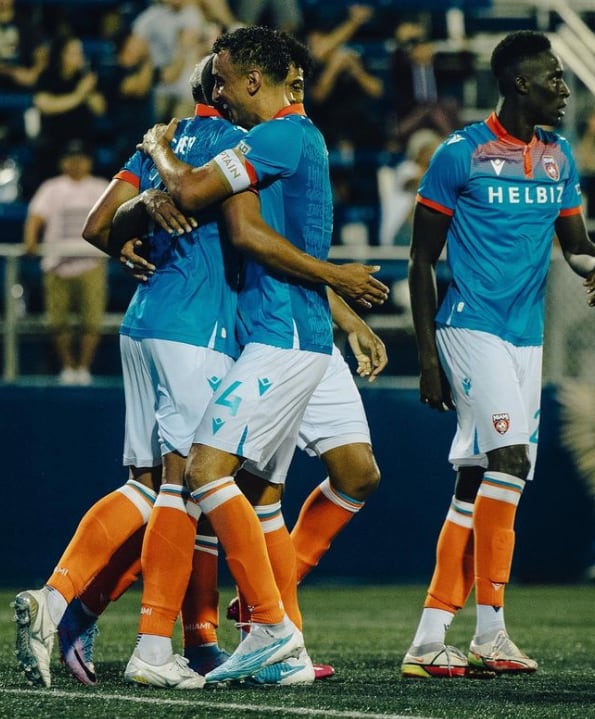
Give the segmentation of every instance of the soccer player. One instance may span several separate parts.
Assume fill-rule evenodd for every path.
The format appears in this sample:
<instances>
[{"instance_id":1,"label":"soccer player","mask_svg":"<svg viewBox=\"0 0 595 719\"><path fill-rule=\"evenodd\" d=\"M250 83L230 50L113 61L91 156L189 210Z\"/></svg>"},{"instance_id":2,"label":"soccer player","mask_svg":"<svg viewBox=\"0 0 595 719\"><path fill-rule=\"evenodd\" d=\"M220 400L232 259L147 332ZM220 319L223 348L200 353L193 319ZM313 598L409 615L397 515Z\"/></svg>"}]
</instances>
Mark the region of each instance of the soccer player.
<instances>
[{"instance_id":1,"label":"soccer player","mask_svg":"<svg viewBox=\"0 0 595 719\"><path fill-rule=\"evenodd\" d=\"M562 120L569 95L560 59L553 53L548 38L539 32L521 31L507 35L494 49L490 64L503 100L487 120L450 135L436 152L420 186L415 213L409 274L412 308L419 352L421 400L435 410L457 409L457 429L448 457L457 472L454 495L438 540L436 564L417 631L401 665L402 675L417 677L460 677L478 670L494 674L535 672L538 663L519 649L508 636L504 616L504 594L513 558L515 513L525 485L534 475L540 408L545 286L554 232L558 237L566 260L592 294L595 287L595 246L589 239L582 214L579 180L568 141L545 127L554 127ZM475 585L476 627L467 655L445 643L446 631ZM453 279L438 309L435 286L435 266L445 244Z\"/></svg>"},{"instance_id":2,"label":"soccer player","mask_svg":"<svg viewBox=\"0 0 595 719\"><path fill-rule=\"evenodd\" d=\"M25 592L17 598L17 616L25 628L25 634L28 640L33 641L32 647L28 646L23 649L21 653L24 657L21 664L30 668L29 673L32 679L38 683L49 684L49 655L51 651L51 644L49 636L45 636L40 639L36 636L38 627L31 627L30 623L33 612L33 602L39 604L40 599L45 605L45 600L40 596L33 592ZM174 683L180 688L192 688L197 686L196 674L193 676L187 668L181 658L174 656L170 652L165 661L159 661L160 677L162 681L167 681L169 687ZM150 336L153 332L157 331L156 339L163 339L160 335L167 334L167 328L155 330L150 330L152 312L148 312L146 317L138 311L139 307L144 308L150 306L155 307L155 305L147 301L146 297L151 297L151 294L143 293L142 286L139 291L143 298L134 309L130 311L133 319L132 324L132 335L143 339L140 344L148 345ZM182 452L177 452L174 454L175 470L171 469L166 472L166 485L175 485L173 486L164 486L163 499L157 506L165 505L166 509L161 514L168 514L168 510L174 508L174 499L177 503L176 509L182 509L182 515L185 512L184 503L179 501L182 497L180 490L181 481L174 481L173 477L180 477L177 471L181 465L179 462ZM54 592L50 592L50 604L56 596L60 597L60 603L58 607L54 607L53 625L59 620L64 607L64 602L69 600L74 594L78 594L86 582L81 580L77 583L80 589L78 591L72 582L67 582L67 586L61 586L62 591L56 590L55 584L60 584L59 578L53 577L48 584L51 588L53 586ZM189 131L187 136L179 136L177 145L180 151L189 154L194 144L193 132ZM153 248L157 253L158 257L161 253L161 259L166 258L166 267L168 256L172 254L176 257L177 248L174 244L174 249L170 248L171 243L166 242ZM180 287L177 287L175 292L171 293L166 293L169 300L175 302L180 296ZM70 554L66 559L71 559L78 554L73 548L76 547L80 548L80 541L77 546L76 537L73 541ZM181 266L170 274L175 275L177 271L186 278L186 283L190 282L187 274ZM293 253L297 255L295 263L298 267L303 258L303 253L298 253L292 248ZM347 272L341 271L336 275L346 278L350 275L350 268L345 268ZM221 332L221 337L225 339L229 336L229 329L219 328ZM368 276L369 274L367 270L362 271L354 266L352 269L356 269L356 274ZM187 249L182 242L179 250L181 257L187 252ZM175 221L182 223L179 229L189 230L189 226L184 226L184 218ZM182 394L177 395L177 401L183 405L186 401ZM108 546L112 552L115 546L114 541L106 543L106 553ZM149 168L148 175L155 180L156 174ZM59 564L63 571L56 573L59 575L64 574L64 570L63 561ZM165 312L166 317L177 311L172 307L172 311ZM37 614L45 620L45 612L42 611ZM167 309L167 304L159 305L160 310ZM189 325L185 328L186 336L190 334ZM94 575L92 573L87 572L87 581ZM208 119L212 120L212 112L207 112ZM51 629L52 622L46 622L48 629ZM380 287L380 283L373 281L376 288ZM180 327L182 333L183 318L180 317L181 322ZM36 666L31 669L33 663L32 659L36 661ZM167 385L167 377L164 377L166 381L161 383ZM213 380L217 375L213 375L209 378ZM216 339L216 335L212 335L211 339ZM159 510L155 510L155 514L160 514ZM85 527L81 533L85 535ZM139 201L137 204L141 205L144 203ZM346 287L344 280L342 287ZM80 552L81 559L84 552ZM146 175L147 169L143 168ZM36 651L31 651L33 646ZM319 265L329 263L318 263ZM137 666L135 672L139 671ZM217 148L213 147L212 152ZM346 284L350 284L349 279ZM114 539L110 535L110 540ZM77 575L76 579L80 579ZM109 551L107 555L109 558Z\"/></svg>"},{"instance_id":3,"label":"soccer player","mask_svg":"<svg viewBox=\"0 0 595 719\"><path fill-rule=\"evenodd\" d=\"M197 433L197 440L188 458L186 480L192 494L211 521L225 550L232 573L252 610L251 631L225 664L206 675L209 681L222 681L254 675L260 668L283 658L274 647L281 647L286 656L299 654L304 640L284 616L258 519L232 478L244 458L263 466L279 450L292 455L300 422L309 397L326 370L332 347L332 335L325 289L287 280L248 258L244 270L244 283L239 295L240 341L245 349L212 402ZM252 216L258 213L303 251L325 258L329 246L332 212L326 150L321 136L298 106L288 106L284 85L290 59L282 37L265 28L246 28L219 38L214 47L215 99L226 104L231 119L251 129L240 145L202 168L191 168L179 162L170 150L169 140L176 123L148 131L142 144L151 155L169 191L183 211L192 211L258 182L259 198L244 192L242 208L235 202L239 220L233 225L232 234L236 247L253 240L266 251L266 240L259 238ZM143 593L143 611L155 614L156 600ZM176 567L162 566L162 576ZM245 220L251 219L248 233Z\"/></svg>"}]
</instances>

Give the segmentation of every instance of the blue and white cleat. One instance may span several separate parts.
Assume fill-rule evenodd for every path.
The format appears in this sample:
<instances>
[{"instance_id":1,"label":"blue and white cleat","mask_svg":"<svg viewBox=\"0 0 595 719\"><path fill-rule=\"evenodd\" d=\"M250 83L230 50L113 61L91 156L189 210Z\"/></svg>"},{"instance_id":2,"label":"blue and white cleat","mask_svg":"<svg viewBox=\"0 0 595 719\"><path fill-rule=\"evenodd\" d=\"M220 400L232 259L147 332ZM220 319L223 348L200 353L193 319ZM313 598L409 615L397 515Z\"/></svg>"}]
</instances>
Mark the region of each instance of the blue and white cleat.
<instances>
[{"instance_id":1,"label":"blue and white cleat","mask_svg":"<svg viewBox=\"0 0 595 719\"><path fill-rule=\"evenodd\" d=\"M95 618L85 612L79 599L75 598L69 605L58 627L58 637L61 659L69 673L82 684L89 685L95 685L97 681L94 663L94 650L95 640L99 632Z\"/></svg>"},{"instance_id":2,"label":"blue and white cleat","mask_svg":"<svg viewBox=\"0 0 595 719\"><path fill-rule=\"evenodd\" d=\"M229 659L230 654L216 644L205 645L189 647L184 651L184 655L189 661L189 667L194 671L203 676L222 664Z\"/></svg>"},{"instance_id":3,"label":"blue and white cleat","mask_svg":"<svg viewBox=\"0 0 595 719\"><path fill-rule=\"evenodd\" d=\"M15 652L18 664L28 682L36 686L45 687L51 687L50 663L56 627L50 616L47 604L46 593L42 590L30 590L19 593L11 605L15 609L14 620L17 625Z\"/></svg>"},{"instance_id":4,"label":"blue and white cleat","mask_svg":"<svg viewBox=\"0 0 595 719\"><path fill-rule=\"evenodd\" d=\"M262 669L268 665L283 661L289 657L298 657L304 646L304 642L302 634L289 618L285 617L283 621L277 624L271 624L251 623L249 632L227 661L207 674L206 679L208 683L224 682L243 679L255 675Z\"/></svg>"},{"instance_id":5,"label":"blue and white cleat","mask_svg":"<svg viewBox=\"0 0 595 719\"><path fill-rule=\"evenodd\" d=\"M298 657L289 657L282 661L267 666L262 669L256 674L246 681L251 684L287 686L294 685L309 685L314 683L315 679L315 672L313 664L305 648L300 653Z\"/></svg>"}]
</instances>

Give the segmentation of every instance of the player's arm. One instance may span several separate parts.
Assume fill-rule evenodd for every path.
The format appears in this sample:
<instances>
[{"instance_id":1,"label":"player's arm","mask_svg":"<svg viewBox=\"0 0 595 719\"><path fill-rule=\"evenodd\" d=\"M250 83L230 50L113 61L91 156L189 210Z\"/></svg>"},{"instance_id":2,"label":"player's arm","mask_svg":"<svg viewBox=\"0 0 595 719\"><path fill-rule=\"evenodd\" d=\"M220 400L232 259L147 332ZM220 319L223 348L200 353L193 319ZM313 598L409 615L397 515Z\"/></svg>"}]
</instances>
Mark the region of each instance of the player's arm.
<instances>
[{"instance_id":1,"label":"player's arm","mask_svg":"<svg viewBox=\"0 0 595 719\"><path fill-rule=\"evenodd\" d=\"M248 188L251 182L245 167L245 162L242 154L232 149L224 151L211 161L199 167L195 167L177 158L171 147L178 123L177 119L173 119L168 125L158 124L146 132L141 143L138 147L152 158L164 183L177 206L185 212L196 212L213 203L221 201L233 194Z\"/></svg>"},{"instance_id":2,"label":"player's arm","mask_svg":"<svg viewBox=\"0 0 595 719\"><path fill-rule=\"evenodd\" d=\"M413 320L416 336L420 366L420 392L422 401L433 408L443 410L452 407L452 401L442 372L435 341L435 316L438 305L438 299L436 277L436 265L446 242L446 238L451 219L449 215L430 208L418 202L415 209L408 275Z\"/></svg>"},{"instance_id":3,"label":"player's arm","mask_svg":"<svg viewBox=\"0 0 595 719\"><path fill-rule=\"evenodd\" d=\"M585 279L584 285L590 297L588 302L590 306L595 306L595 244L590 240L582 213L560 216L556 223L555 228L565 259L574 272Z\"/></svg>"},{"instance_id":4,"label":"player's arm","mask_svg":"<svg viewBox=\"0 0 595 719\"><path fill-rule=\"evenodd\" d=\"M347 338L357 362L356 372L359 376L368 377L369 382L373 382L386 366L388 361L385 345L364 320L339 296L330 288L326 288L332 317L336 325L347 334Z\"/></svg>"},{"instance_id":5,"label":"player's arm","mask_svg":"<svg viewBox=\"0 0 595 719\"><path fill-rule=\"evenodd\" d=\"M40 241L41 235L45 227L45 221L42 216L34 213L29 213L25 221L23 231L23 238L25 254L29 256L37 255Z\"/></svg>"},{"instance_id":6,"label":"player's arm","mask_svg":"<svg viewBox=\"0 0 595 719\"><path fill-rule=\"evenodd\" d=\"M369 307L373 304L382 304L388 296L388 288L371 274L378 270L379 266L366 266L360 263L352 263L341 265L318 259L300 250L270 227L263 219L260 212L260 204L258 196L252 192L243 192L227 199L222 205L222 209L228 232L232 242L239 250L250 255L273 271L291 276L299 280L314 283L322 283L331 287L341 295L353 300L365 307Z\"/></svg>"}]
</instances>

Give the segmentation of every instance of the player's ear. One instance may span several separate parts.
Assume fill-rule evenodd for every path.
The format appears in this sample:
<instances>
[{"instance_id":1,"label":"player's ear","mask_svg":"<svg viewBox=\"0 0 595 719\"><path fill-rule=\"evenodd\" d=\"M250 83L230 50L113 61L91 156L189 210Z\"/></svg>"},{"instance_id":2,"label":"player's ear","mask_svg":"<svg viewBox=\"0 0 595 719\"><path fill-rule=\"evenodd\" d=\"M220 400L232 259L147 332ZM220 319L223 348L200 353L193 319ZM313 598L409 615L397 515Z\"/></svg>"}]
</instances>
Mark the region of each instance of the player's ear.
<instances>
[{"instance_id":1,"label":"player's ear","mask_svg":"<svg viewBox=\"0 0 595 719\"><path fill-rule=\"evenodd\" d=\"M519 94L526 95L528 92L528 86L529 84L525 76L519 75L514 76L514 85L516 90Z\"/></svg>"},{"instance_id":2,"label":"player's ear","mask_svg":"<svg viewBox=\"0 0 595 719\"><path fill-rule=\"evenodd\" d=\"M257 69L253 69L248 72L247 79L248 83L247 85L249 94L252 95L256 94L262 85L263 81L262 73Z\"/></svg>"}]
</instances>

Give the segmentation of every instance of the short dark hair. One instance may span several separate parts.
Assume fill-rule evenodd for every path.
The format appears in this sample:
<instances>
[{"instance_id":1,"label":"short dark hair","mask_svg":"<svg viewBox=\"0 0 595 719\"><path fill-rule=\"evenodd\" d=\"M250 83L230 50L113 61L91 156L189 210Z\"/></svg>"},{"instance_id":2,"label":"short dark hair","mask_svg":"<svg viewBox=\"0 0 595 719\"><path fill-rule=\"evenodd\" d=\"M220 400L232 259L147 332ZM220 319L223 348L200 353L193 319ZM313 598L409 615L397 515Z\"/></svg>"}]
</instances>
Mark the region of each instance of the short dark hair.
<instances>
[{"instance_id":1,"label":"short dark hair","mask_svg":"<svg viewBox=\"0 0 595 719\"><path fill-rule=\"evenodd\" d=\"M495 47L491 57L491 69L498 82L500 93L505 94L510 87L520 63L525 60L551 50L551 43L547 36L540 32L527 30L510 33Z\"/></svg>"},{"instance_id":2,"label":"short dark hair","mask_svg":"<svg viewBox=\"0 0 595 719\"><path fill-rule=\"evenodd\" d=\"M214 77L212 73L213 60L214 56L212 53L202 59L195 67L191 75L189 80L191 88L192 96L195 102L210 105L212 104L212 95L214 87Z\"/></svg>"},{"instance_id":3,"label":"short dark hair","mask_svg":"<svg viewBox=\"0 0 595 719\"><path fill-rule=\"evenodd\" d=\"M226 33L217 38L212 49L215 54L227 50L234 65L241 70L247 71L256 66L276 84L280 84L285 81L292 60L287 45L280 32L266 27L253 26L239 28L230 33Z\"/></svg>"},{"instance_id":4,"label":"short dark hair","mask_svg":"<svg viewBox=\"0 0 595 719\"><path fill-rule=\"evenodd\" d=\"M314 64L309 50L307 46L292 36L284 32L281 32L281 36L286 42L292 63L303 70L304 76L306 79L312 75Z\"/></svg>"}]
</instances>

